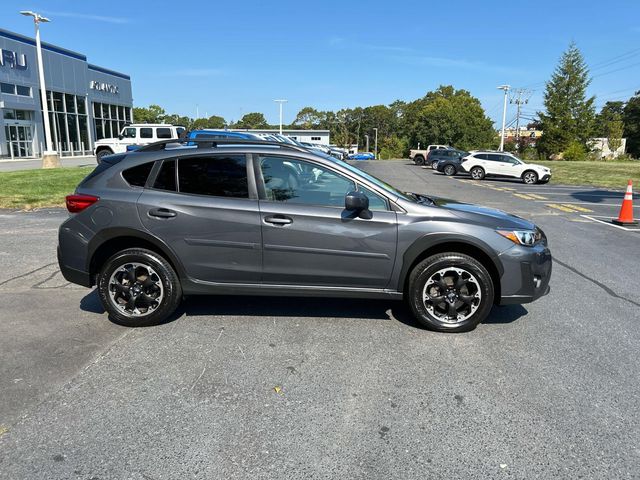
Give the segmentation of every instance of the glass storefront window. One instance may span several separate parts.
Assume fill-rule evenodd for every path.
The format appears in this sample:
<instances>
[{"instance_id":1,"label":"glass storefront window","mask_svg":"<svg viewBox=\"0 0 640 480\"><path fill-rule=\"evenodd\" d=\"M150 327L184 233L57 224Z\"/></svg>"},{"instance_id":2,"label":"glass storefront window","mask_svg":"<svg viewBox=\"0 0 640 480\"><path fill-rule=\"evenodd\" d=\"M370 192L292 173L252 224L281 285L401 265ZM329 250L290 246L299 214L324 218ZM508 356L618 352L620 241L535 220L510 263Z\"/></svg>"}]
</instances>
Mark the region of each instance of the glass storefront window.
<instances>
[{"instance_id":1,"label":"glass storefront window","mask_svg":"<svg viewBox=\"0 0 640 480\"><path fill-rule=\"evenodd\" d=\"M59 92L52 92L53 102L53 110L57 112L64 112L63 99L63 94Z\"/></svg>"},{"instance_id":2,"label":"glass storefront window","mask_svg":"<svg viewBox=\"0 0 640 480\"><path fill-rule=\"evenodd\" d=\"M86 114L86 109L85 98L81 96L76 96L76 98L77 110L79 114Z\"/></svg>"},{"instance_id":3,"label":"glass storefront window","mask_svg":"<svg viewBox=\"0 0 640 480\"><path fill-rule=\"evenodd\" d=\"M101 109L101 104L98 102L94 102L93 105L94 118L102 118Z\"/></svg>"},{"instance_id":4,"label":"glass storefront window","mask_svg":"<svg viewBox=\"0 0 640 480\"><path fill-rule=\"evenodd\" d=\"M69 113L76 113L75 102L75 96L70 94L66 94L64 95L65 99L66 112Z\"/></svg>"}]
</instances>

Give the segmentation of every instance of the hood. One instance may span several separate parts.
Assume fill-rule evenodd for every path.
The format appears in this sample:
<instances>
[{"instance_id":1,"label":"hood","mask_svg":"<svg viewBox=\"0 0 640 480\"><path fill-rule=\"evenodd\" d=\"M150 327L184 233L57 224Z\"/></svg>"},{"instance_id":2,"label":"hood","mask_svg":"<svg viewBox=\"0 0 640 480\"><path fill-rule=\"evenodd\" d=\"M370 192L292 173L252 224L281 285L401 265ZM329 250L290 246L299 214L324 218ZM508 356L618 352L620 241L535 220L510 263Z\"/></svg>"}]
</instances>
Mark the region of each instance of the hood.
<instances>
[{"instance_id":1,"label":"hood","mask_svg":"<svg viewBox=\"0 0 640 480\"><path fill-rule=\"evenodd\" d=\"M533 223L520 217L505 212L500 210L481 206L473 204L464 203L445 198L429 197L434 203L436 207L445 209L459 217L490 228L521 229L533 230L536 227Z\"/></svg>"},{"instance_id":2,"label":"hood","mask_svg":"<svg viewBox=\"0 0 640 480\"><path fill-rule=\"evenodd\" d=\"M527 164L523 164L528 167L532 167L540 169L543 171L550 171L550 168L546 167L545 166L533 163L525 163Z\"/></svg>"}]
</instances>

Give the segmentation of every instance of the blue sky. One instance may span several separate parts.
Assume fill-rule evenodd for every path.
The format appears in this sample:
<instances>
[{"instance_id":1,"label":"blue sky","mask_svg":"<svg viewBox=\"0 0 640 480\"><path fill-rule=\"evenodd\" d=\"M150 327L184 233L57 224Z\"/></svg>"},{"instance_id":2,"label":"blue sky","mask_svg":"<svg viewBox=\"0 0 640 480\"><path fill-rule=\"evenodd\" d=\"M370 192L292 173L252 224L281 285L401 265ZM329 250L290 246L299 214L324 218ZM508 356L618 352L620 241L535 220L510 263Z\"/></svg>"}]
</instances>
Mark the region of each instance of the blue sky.
<instances>
[{"instance_id":1,"label":"blue sky","mask_svg":"<svg viewBox=\"0 0 640 480\"><path fill-rule=\"evenodd\" d=\"M201 116L216 114L235 121L245 113L261 110L271 123L277 123L278 111L273 99L286 97L285 122L290 122L302 106L324 109L386 104L398 99L412 100L443 83L466 89L481 100L489 115L497 121L501 112L501 93L495 86L505 83L533 90L527 113L541 108L544 85L562 52L574 39L593 68L594 79L589 92L598 96L598 107L606 100L624 99L640 88L640 0L611 0L607 2L565 0L510 3L486 0L434 2L428 1L271 1L136 1L15 0L0 3L0 27L33 36L32 21L19 15L18 10L29 9L47 14L53 21L42 28L43 40L86 54L90 62L130 74L133 82L134 105L143 106L157 102L169 112L195 116L197 104ZM510 107L509 118L516 112Z\"/></svg>"}]
</instances>

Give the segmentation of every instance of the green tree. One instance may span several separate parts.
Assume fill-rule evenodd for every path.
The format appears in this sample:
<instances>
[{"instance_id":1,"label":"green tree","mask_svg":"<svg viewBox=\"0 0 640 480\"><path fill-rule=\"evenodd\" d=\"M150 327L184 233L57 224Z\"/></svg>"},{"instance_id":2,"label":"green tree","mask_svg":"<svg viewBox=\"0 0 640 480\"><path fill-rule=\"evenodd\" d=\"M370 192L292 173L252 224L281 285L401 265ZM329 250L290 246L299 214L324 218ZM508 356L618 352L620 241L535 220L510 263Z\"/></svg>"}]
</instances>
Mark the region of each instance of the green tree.
<instances>
[{"instance_id":1,"label":"green tree","mask_svg":"<svg viewBox=\"0 0 640 480\"><path fill-rule=\"evenodd\" d=\"M228 125L223 117L213 115L207 118L200 118L193 120L192 124L190 129L223 129Z\"/></svg>"},{"instance_id":2,"label":"green tree","mask_svg":"<svg viewBox=\"0 0 640 480\"><path fill-rule=\"evenodd\" d=\"M609 124L611 121L620 120L624 112L624 102L620 101L609 101L602 107L600 112L596 116L594 124L594 131L593 133L595 137L607 137L608 135Z\"/></svg>"},{"instance_id":3,"label":"green tree","mask_svg":"<svg viewBox=\"0 0 640 480\"><path fill-rule=\"evenodd\" d=\"M165 118L166 113L164 109L157 105L153 104L146 108L144 107L134 107L133 112L134 122L139 123L163 123Z\"/></svg>"},{"instance_id":4,"label":"green tree","mask_svg":"<svg viewBox=\"0 0 640 480\"><path fill-rule=\"evenodd\" d=\"M624 131L624 125L622 119L622 115L617 114L608 122L607 129L607 138L608 146L611 152L611 157L614 158L615 156L615 152L621 147L622 143L622 139Z\"/></svg>"},{"instance_id":5,"label":"green tree","mask_svg":"<svg viewBox=\"0 0 640 480\"><path fill-rule=\"evenodd\" d=\"M537 143L537 147L540 153L546 156L562 152L566 150L572 142L586 143L593 133L594 118L595 114L594 103L595 97L586 98L586 90L590 83L588 68L580 51L575 44L571 43L568 50L564 52L551 78L546 84L544 98L545 112L539 112L541 127L544 133Z\"/></svg>"},{"instance_id":6,"label":"green tree","mask_svg":"<svg viewBox=\"0 0 640 480\"><path fill-rule=\"evenodd\" d=\"M402 125L411 146L415 146L419 142L424 146L435 143L440 144L448 144L461 149L488 148L496 136L492 120L486 116L479 100L465 90L457 90L450 86L441 86L436 91L430 92L423 98L406 105L403 115Z\"/></svg>"},{"instance_id":7,"label":"green tree","mask_svg":"<svg viewBox=\"0 0 640 480\"><path fill-rule=\"evenodd\" d=\"M627 140L626 147L628 153L636 158L640 158L640 90L635 95L628 100L624 108L622 119L624 123L624 136Z\"/></svg>"},{"instance_id":8,"label":"green tree","mask_svg":"<svg viewBox=\"0 0 640 480\"><path fill-rule=\"evenodd\" d=\"M304 107L297 114L295 119L292 124L293 127L307 129L315 129L319 128L325 118L326 114L315 109L311 107Z\"/></svg>"},{"instance_id":9,"label":"green tree","mask_svg":"<svg viewBox=\"0 0 640 480\"><path fill-rule=\"evenodd\" d=\"M258 112L246 113L235 125L234 124L235 128L258 129L262 129L269 128L269 125L266 120L264 114Z\"/></svg>"}]
</instances>

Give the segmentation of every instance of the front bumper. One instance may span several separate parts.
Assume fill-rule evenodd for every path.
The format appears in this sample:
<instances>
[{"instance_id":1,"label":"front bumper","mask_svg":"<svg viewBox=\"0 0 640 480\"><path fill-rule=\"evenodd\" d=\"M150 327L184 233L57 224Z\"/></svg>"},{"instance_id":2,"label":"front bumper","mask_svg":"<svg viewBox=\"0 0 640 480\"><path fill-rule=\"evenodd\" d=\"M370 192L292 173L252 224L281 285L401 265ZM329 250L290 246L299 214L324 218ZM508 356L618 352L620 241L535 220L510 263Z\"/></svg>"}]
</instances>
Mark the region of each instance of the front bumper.
<instances>
[{"instance_id":1,"label":"front bumper","mask_svg":"<svg viewBox=\"0 0 640 480\"><path fill-rule=\"evenodd\" d=\"M539 179L540 182L548 182L551 178L551 173L547 174L546 174Z\"/></svg>"},{"instance_id":2,"label":"front bumper","mask_svg":"<svg viewBox=\"0 0 640 480\"><path fill-rule=\"evenodd\" d=\"M515 246L499 255L504 268L504 272L501 279L501 293L499 305L530 303L550 292L549 283L552 271L552 257L548 246L541 244L533 247Z\"/></svg>"}]
</instances>

